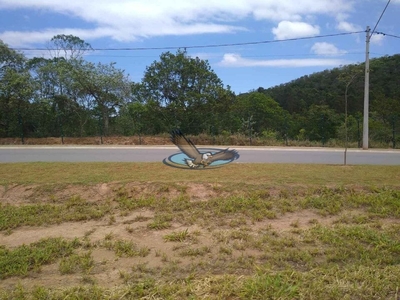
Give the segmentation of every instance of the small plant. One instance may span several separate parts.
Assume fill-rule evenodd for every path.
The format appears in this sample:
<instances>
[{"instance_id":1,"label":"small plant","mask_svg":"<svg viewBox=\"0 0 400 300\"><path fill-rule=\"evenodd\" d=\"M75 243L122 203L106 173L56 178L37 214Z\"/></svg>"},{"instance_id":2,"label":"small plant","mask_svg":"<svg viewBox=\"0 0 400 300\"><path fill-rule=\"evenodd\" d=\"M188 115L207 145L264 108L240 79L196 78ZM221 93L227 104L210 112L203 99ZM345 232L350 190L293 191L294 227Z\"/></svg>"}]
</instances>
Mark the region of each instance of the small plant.
<instances>
[{"instance_id":1,"label":"small plant","mask_svg":"<svg viewBox=\"0 0 400 300\"><path fill-rule=\"evenodd\" d=\"M173 232L169 234L164 236L164 240L166 241L175 242L182 242L186 240L190 237L190 235L187 228L185 230L177 232Z\"/></svg>"},{"instance_id":2,"label":"small plant","mask_svg":"<svg viewBox=\"0 0 400 300\"><path fill-rule=\"evenodd\" d=\"M229 247L221 246L219 249L219 253L228 255L232 255L232 249Z\"/></svg>"},{"instance_id":3,"label":"small plant","mask_svg":"<svg viewBox=\"0 0 400 300\"><path fill-rule=\"evenodd\" d=\"M91 255L91 251L81 255L76 254L70 255L72 256L65 257L60 261L59 270L61 274L72 274L81 271L86 274L89 274L94 265L94 261Z\"/></svg>"},{"instance_id":4,"label":"small plant","mask_svg":"<svg viewBox=\"0 0 400 300\"><path fill-rule=\"evenodd\" d=\"M172 220L172 216L168 215L161 215L155 217L152 222L147 225L148 228L151 229L159 230L166 229L171 227L170 221Z\"/></svg>"},{"instance_id":5,"label":"small plant","mask_svg":"<svg viewBox=\"0 0 400 300\"><path fill-rule=\"evenodd\" d=\"M162 253L161 256L161 261L164 262L168 262L169 260L168 255L166 253Z\"/></svg>"},{"instance_id":6,"label":"small plant","mask_svg":"<svg viewBox=\"0 0 400 300\"><path fill-rule=\"evenodd\" d=\"M148 220L152 218L141 215L139 215L135 217L133 221L136 222L143 222Z\"/></svg>"},{"instance_id":7,"label":"small plant","mask_svg":"<svg viewBox=\"0 0 400 300\"><path fill-rule=\"evenodd\" d=\"M141 247L138 251L138 256L145 257L150 254L151 250L150 248L146 247Z\"/></svg>"},{"instance_id":8,"label":"small plant","mask_svg":"<svg viewBox=\"0 0 400 300\"><path fill-rule=\"evenodd\" d=\"M128 233L133 233L134 231L134 229L130 226L126 226L125 228Z\"/></svg>"},{"instance_id":9,"label":"small plant","mask_svg":"<svg viewBox=\"0 0 400 300\"><path fill-rule=\"evenodd\" d=\"M91 276L87 274L84 274L81 279L82 283L89 285L95 285L96 283L96 279Z\"/></svg>"},{"instance_id":10,"label":"small plant","mask_svg":"<svg viewBox=\"0 0 400 300\"><path fill-rule=\"evenodd\" d=\"M132 241L118 240L114 242L113 247L114 252L115 250L116 255L120 257L123 256L130 257L137 256L138 254L138 252L136 246Z\"/></svg>"},{"instance_id":11,"label":"small plant","mask_svg":"<svg viewBox=\"0 0 400 300\"><path fill-rule=\"evenodd\" d=\"M130 274L124 271L119 270L119 278L122 279L125 284L128 283L131 277Z\"/></svg>"},{"instance_id":12,"label":"small plant","mask_svg":"<svg viewBox=\"0 0 400 300\"><path fill-rule=\"evenodd\" d=\"M108 232L110 233L106 234L104 239L107 241L111 241L113 239L114 235L112 232Z\"/></svg>"},{"instance_id":13,"label":"small plant","mask_svg":"<svg viewBox=\"0 0 400 300\"><path fill-rule=\"evenodd\" d=\"M299 228L300 225L299 220L295 220L297 221L294 221L289 225L294 228Z\"/></svg>"}]
</instances>

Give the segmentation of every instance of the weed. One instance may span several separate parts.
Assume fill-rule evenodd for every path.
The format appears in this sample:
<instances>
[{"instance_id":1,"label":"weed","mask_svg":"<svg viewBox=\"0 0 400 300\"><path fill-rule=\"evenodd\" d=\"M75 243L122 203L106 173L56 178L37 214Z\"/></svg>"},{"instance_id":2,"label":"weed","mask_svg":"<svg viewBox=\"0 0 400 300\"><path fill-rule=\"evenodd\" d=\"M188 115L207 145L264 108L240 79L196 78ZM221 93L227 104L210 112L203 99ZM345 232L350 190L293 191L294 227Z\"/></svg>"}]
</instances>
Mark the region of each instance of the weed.
<instances>
[{"instance_id":1,"label":"weed","mask_svg":"<svg viewBox=\"0 0 400 300\"><path fill-rule=\"evenodd\" d=\"M67 257L62 258L59 265L59 271L63 274L72 274L81 271L85 274L89 274L94 265L94 261L91 255L91 251L81 255L75 254L73 254Z\"/></svg>"},{"instance_id":2,"label":"weed","mask_svg":"<svg viewBox=\"0 0 400 300\"><path fill-rule=\"evenodd\" d=\"M136 222L143 222L148 220L152 218L141 215L139 215L135 217L134 220Z\"/></svg>"},{"instance_id":3,"label":"weed","mask_svg":"<svg viewBox=\"0 0 400 300\"><path fill-rule=\"evenodd\" d=\"M190 237L190 235L187 228L185 230L177 232L173 232L169 234L168 234L163 237L165 241L176 242L182 242L186 240Z\"/></svg>"},{"instance_id":4,"label":"weed","mask_svg":"<svg viewBox=\"0 0 400 300\"><path fill-rule=\"evenodd\" d=\"M132 241L118 240L113 243L113 248L111 248L115 251L116 255L121 257L122 256L130 257L137 256L138 254L137 247Z\"/></svg>"},{"instance_id":5,"label":"weed","mask_svg":"<svg viewBox=\"0 0 400 300\"><path fill-rule=\"evenodd\" d=\"M134 230L131 226L128 226L126 227L125 228L128 233L133 233L134 231Z\"/></svg>"},{"instance_id":6,"label":"weed","mask_svg":"<svg viewBox=\"0 0 400 300\"><path fill-rule=\"evenodd\" d=\"M170 215L159 215L154 218L152 222L151 222L146 226L150 229L158 230L165 229L171 227L170 221L172 221L172 216Z\"/></svg>"},{"instance_id":7,"label":"weed","mask_svg":"<svg viewBox=\"0 0 400 300\"><path fill-rule=\"evenodd\" d=\"M291 223L290 226L294 228L298 228L300 226L298 218L297 220Z\"/></svg>"},{"instance_id":8,"label":"weed","mask_svg":"<svg viewBox=\"0 0 400 300\"><path fill-rule=\"evenodd\" d=\"M109 225L111 225L115 223L116 221L114 214L113 216L112 214L109 218L108 226Z\"/></svg>"},{"instance_id":9,"label":"weed","mask_svg":"<svg viewBox=\"0 0 400 300\"><path fill-rule=\"evenodd\" d=\"M232 249L228 247L224 246L220 246L219 251L219 253L228 255L232 255Z\"/></svg>"}]
</instances>

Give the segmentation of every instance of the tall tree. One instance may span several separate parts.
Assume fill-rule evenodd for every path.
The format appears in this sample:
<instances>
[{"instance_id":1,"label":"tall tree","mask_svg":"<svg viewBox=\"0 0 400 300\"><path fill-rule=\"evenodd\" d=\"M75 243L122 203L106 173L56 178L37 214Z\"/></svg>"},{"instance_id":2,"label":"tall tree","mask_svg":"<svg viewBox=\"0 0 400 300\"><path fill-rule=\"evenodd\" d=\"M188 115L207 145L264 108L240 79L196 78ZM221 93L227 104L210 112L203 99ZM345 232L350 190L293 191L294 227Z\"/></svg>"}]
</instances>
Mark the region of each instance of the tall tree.
<instances>
[{"instance_id":1,"label":"tall tree","mask_svg":"<svg viewBox=\"0 0 400 300\"><path fill-rule=\"evenodd\" d=\"M93 100L95 113L96 112L100 122L100 131L101 135L106 135L109 133L110 117L117 115L117 109L123 105L128 100L131 95L131 85L127 77L123 71L115 67L115 63L105 64L100 63L96 64L84 62L82 72L75 72L74 77L80 86L80 93L88 95Z\"/></svg>"},{"instance_id":2,"label":"tall tree","mask_svg":"<svg viewBox=\"0 0 400 300\"><path fill-rule=\"evenodd\" d=\"M62 57L65 59L78 59L82 58L84 54L93 50L90 44L76 36L70 35L61 34L55 36L51 39L48 47L50 52L52 56L58 58Z\"/></svg>"},{"instance_id":3,"label":"tall tree","mask_svg":"<svg viewBox=\"0 0 400 300\"><path fill-rule=\"evenodd\" d=\"M241 120L247 120L251 119L253 123L253 130L258 133L269 130L278 132L283 136L287 134L287 127L290 117L290 115L275 101L270 97L264 94L257 92L251 92L251 93L239 95L236 103L234 109Z\"/></svg>"},{"instance_id":4,"label":"tall tree","mask_svg":"<svg viewBox=\"0 0 400 300\"><path fill-rule=\"evenodd\" d=\"M11 49L0 40L0 136L21 136L23 141L24 132L27 125L27 118L29 115L29 101L32 94L33 88L30 75L26 66L26 60L23 55Z\"/></svg>"},{"instance_id":5,"label":"tall tree","mask_svg":"<svg viewBox=\"0 0 400 300\"><path fill-rule=\"evenodd\" d=\"M155 61L147 68L142 82L148 95L148 98L157 102L160 106L165 108L165 117L170 126L179 126L187 132L197 133L207 129L209 126L207 118L208 110L206 109L209 102L217 99L219 90L223 88L222 82L211 68L208 62L197 57L193 58L188 56L186 51L178 50L176 54L169 53L171 52L162 53L159 61Z\"/></svg>"},{"instance_id":6,"label":"tall tree","mask_svg":"<svg viewBox=\"0 0 400 300\"><path fill-rule=\"evenodd\" d=\"M82 72L83 56L86 52L91 50L91 45L76 36L70 35L56 35L51 39L49 48L53 58L49 59L41 58L34 58L29 61L32 76L34 76L37 87L35 95L35 104L41 113L48 112L47 106L50 105L52 117L47 120L54 125L49 127L47 134L56 135L82 136L85 132L84 127L87 122L90 115L91 102L87 98L86 94L80 93L80 87L77 82L74 74ZM42 120L36 120L40 125L41 129L43 124ZM44 134L43 129L40 134Z\"/></svg>"}]
</instances>

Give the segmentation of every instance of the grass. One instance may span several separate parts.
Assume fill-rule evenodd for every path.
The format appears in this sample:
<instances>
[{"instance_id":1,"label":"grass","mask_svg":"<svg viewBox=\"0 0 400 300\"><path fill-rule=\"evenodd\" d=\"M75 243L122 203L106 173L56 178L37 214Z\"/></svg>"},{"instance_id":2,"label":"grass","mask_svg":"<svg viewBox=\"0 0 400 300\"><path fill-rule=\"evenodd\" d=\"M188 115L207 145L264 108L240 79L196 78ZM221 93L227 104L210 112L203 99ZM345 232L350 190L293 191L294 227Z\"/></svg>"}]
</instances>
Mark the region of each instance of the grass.
<instances>
[{"instance_id":1,"label":"grass","mask_svg":"<svg viewBox=\"0 0 400 300\"><path fill-rule=\"evenodd\" d=\"M271 187L293 185L331 185L340 186L345 185L400 186L400 166L354 166L326 165L264 164L231 164L222 168L205 171L181 170L172 168L159 163L37 163L2 163L0 170L0 185L5 186L15 184L90 184L114 182L129 182L133 181L146 182L161 182L165 183L188 182L216 183L255 184L264 183Z\"/></svg>"},{"instance_id":2,"label":"grass","mask_svg":"<svg viewBox=\"0 0 400 300\"><path fill-rule=\"evenodd\" d=\"M190 238L191 237L189 231L188 233L188 229L184 229L186 230L175 232L171 232L173 233L168 234L163 237L165 241L174 242L182 242Z\"/></svg>"},{"instance_id":3,"label":"grass","mask_svg":"<svg viewBox=\"0 0 400 300\"><path fill-rule=\"evenodd\" d=\"M22 226L39 226L45 224L54 224L71 221L83 221L102 218L104 216L111 210L107 203L91 203L79 197L72 197L63 204L32 204L19 206L9 205L10 204L4 205L0 204L0 230L12 229Z\"/></svg>"},{"instance_id":4,"label":"grass","mask_svg":"<svg viewBox=\"0 0 400 300\"><path fill-rule=\"evenodd\" d=\"M5 242L32 226L44 227L67 222L79 222L85 227L87 220L96 219L99 224L94 228L85 228L77 239L46 238L35 243L13 247L0 246L0 299L312 299L399 299L400 293L400 167L234 164L210 171L177 170L158 164L33 164L1 164L0 173L4 196L16 184L35 188L35 193L16 203L3 204L0 208L0 233ZM111 192L95 201L73 193L75 186L92 187L96 184L109 183ZM43 281L42 276L57 277L59 281L72 284L56 284ZM53 265L51 275L44 265ZM200 197L202 191L210 193ZM64 193L62 198L58 196L60 191ZM195 194L195 187L201 192Z\"/></svg>"},{"instance_id":5,"label":"grass","mask_svg":"<svg viewBox=\"0 0 400 300\"><path fill-rule=\"evenodd\" d=\"M67 241L60 238L47 238L49 239L44 239L30 245L23 245L14 249L7 249L1 245L0 250L0 280L12 276L26 276L31 270L39 271L42 266L53 262L57 259L62 257L71 255L76 247L80 246L78 241Z\"/></svg>"},{"instance_id":6,"label":"grass","mask_svg":"<svg viewBox=\"0 0 400 300\"><path fill-rule=\"evenodd\" d=\"M103 242L101 243L101 247L102 246L109 250L113 250L118 257L134 257L136 256L145 257L149 254L151 250L147 247L140 247L136 244L133 242L129 240L118 239L114 240L112 236L108 235L106 235Z\"/></svg>"},{"instance_id":7,"label":"grass","mask_svg":"<svg viewBox=\"0 0 400 300\"><path fill-rule=\"evenodd\" d=\"M73 274L79 271L83 272L85 274L89 274L91 270L94 266L94 261L90 251L86 253L80 255L75 253L67 257L62 258L59 265L59 270L61 274Z\"/></svg>"}]
</instances>

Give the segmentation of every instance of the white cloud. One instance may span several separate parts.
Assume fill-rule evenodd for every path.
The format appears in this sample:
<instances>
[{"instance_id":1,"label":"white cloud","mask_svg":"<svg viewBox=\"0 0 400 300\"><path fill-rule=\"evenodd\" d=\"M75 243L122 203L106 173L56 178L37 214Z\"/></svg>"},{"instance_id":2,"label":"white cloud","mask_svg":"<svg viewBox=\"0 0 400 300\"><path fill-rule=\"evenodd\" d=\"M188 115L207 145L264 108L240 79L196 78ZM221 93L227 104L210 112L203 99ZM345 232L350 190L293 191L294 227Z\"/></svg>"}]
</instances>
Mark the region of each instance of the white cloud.
<instances>
[{"instance_id":1,"label":"white cloud","mask_svg":"<svg viewBox=\"0 0 400 300\"><path fill-rule=\"evenodd\" d=\"M339 30L347 32L353 32L362 30L361 26L345 21L341 21L337 24L336 28Z\"/></svg>"},{"instance_id":2,"label":"white cloud","mask_svg":"<svg viewBox=\"0 0 400 300\"><path fill-rule=\"evenodd\" d=\"M134 41L140 37L130 33L128 29L120 29L108 27L99 27L94 29L64 28L51 28L40 31L34 31L30 32L24 31L7 31L0 33L0 39L6 42L9 46L16 47L21 47L37 43L43 43L47 42L56 35L61 34L71 34L79 37L84 40L91 40L99 38L108 37L121 42L128 41ZM145 36L179 35L207 33L228 33L234 30L244 30L244 29L237 27L219 25L199 24L191 25L179 29L173 26L165 27L160 30L152 31L148 30Z\"/></svg>"},{"instance_id":3,"label":"white cloud","mask_svg":"<svg viewBox=\"0 0 400 300\"><path fill-rule=\"evenodd\" d=\"M0 39L4 41L9 45L13 47L23 47L35 43L45 43L49 41L53 37L58 34L71 34L79 37L83 39L93 39L112 35L112 33L109 29L105 28L99 28L92 30L88 30L72 28L53 28L48 30L27 32L17 31L7 31L0 34Z\"/></svg>"},{"instance_id":4,"label":"white cloud","mask_svg":"<svg viewBox=\"0 0 400 300\"><path fill-rule=\"evenodd\" d=\"M313 16L325 15L334 17L338 14L345 14L353 9L354 2L346 0L287 0L283 1L269 0L213 0L198 0L194 1L182 0L78 0L63 1L59 0L37 0L33 1L21 0L0 0L0 9L32 9L40 11L61 14L84 21L94 29L85 31L98 33L87 38L92 39L102 37L109 37L118 41L132 41L139 38L169 35L188 35L208 33L231 33L246 29L235 25L234 22L248 18L278 22L291 22L289 23L279 23L276 35L302 36L312 34L320 30L316 27L300 21ZM48 27L45 31L29 32L30 37L24 32L25 36L22 40L12 39L16 42L28 44L42 41L45 34L55 30ZM283 25L291 25L300 26L300 29L294 28L288 34ZM3 37L8 33L2 32ZM10 44L9 40L5 41Z\"/></svg>"},{"instance_id":5,"label":"white cloud","mask_svg":"<svg viewBox=\"0 0 400 300\"><path fill-rule=\"evenodd\" d=\"M277 27L272 28L272 32L275 36L275 39L279 40L304 37L318 35L320 31L318 26L314 26L304 22L281 21Z\"/></svg>"},{"instance_id":6,"label":"white cloud","mask_svg":"<svg viewBox=\"0 0 400 300\"><path fill-rule=\"evenodd\" d=\"M383 39L384 41L385 36L381 34L376 34L376 33L372 35L370 39L371 44L380 45L384 44L383 43Z\"/></svg>"},{"instance_id":7,"label":"white cloud","mask_svg":"<svg viewBox=\"0 0 400 300\"><path fill-rule=\"evenodd\" d=\"M247 59L242 57L238 54L228 53L224 55L222 60L218 65L225 67L285 67L289 68L298 67L334 67L342 65L348 64L349 62L339 59L287 59L265 60L261 60Z\"/></svg>"},{"instance_id":8,"label":"white cloud","mask_svg":"<svg viewBox=\"0 0 400 300\"><path fill-rule=\"evenodd\" d=\"M317 42L311 47L311 51L314 53L318 55L333 56L342 55L346 53L346 51L338 49L336 46L330 43L322 42Z\"/></svg>"}]
</instances>

